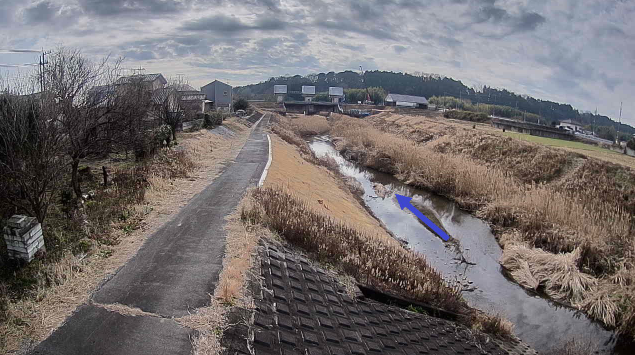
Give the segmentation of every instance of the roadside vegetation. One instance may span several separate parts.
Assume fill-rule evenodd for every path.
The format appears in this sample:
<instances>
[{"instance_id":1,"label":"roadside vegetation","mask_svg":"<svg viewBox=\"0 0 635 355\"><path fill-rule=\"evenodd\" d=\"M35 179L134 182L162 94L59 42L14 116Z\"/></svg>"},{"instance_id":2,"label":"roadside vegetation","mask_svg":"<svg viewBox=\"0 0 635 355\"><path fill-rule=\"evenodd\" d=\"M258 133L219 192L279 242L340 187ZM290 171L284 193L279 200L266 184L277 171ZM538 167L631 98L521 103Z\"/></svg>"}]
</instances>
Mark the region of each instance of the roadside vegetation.
<instances>
[{"instance_id":1,"label":"roadside vegetation","mask_svg":"<svg viewBox=\"0 0 635 355\"><path fill-rule=\"evenodd\" d=\"M382 114L366 121L338 115L333 115L331 135L339 138L338 147L347 157L364 165L393 174L408 183L446 196L491 222L504 249L501 263L522 286L544 294L558 301L582 310L592 317L631 336L635 335L635 239L633 234L635 206L635 173L629 168L542 146L486 133L466 127L449 126L444 129L439 122L431 122L429 131L420 123L415 130L409 124L401 125Z\"/></svg>"},{"instance_id":2,"label":"roadside vegetation","mask_svg":"<svg viewBox=\"0 0 635 355\"><path fill-rule=\"evenodd\" d=\"M446 283L438 272L430 266L423 255L407 249L398 241L387 233L381 226L361 205L337 171L336 165L316 158L300 135L306 136L325 133L329 129L327 119L318 116L308 117L301 116L285 117L276 116L273 129L284 142L277 138L273 138L274 158L264 187L257 189L251 194L252 202L244 207L241 214L243 221L250 225L261 224L280 235L289 243L306 251L320 262L332 265L346 274L352 276L359 282L407 299L428 304L458 314L460 322L478 330L503 337L512 337L512 324L497 316L491 316L470 308L462 297L459 288ZM306 194L298 194L297 191L312 191Z\"/></svg>"},{"instance_id":3,"label":"roadside vegetation","mask_svg":"<svg viewBox=\"0 0 635 355\"><path fill-rule=\"evenodd\" d=\"M178 203L201 178L207 179L222 159L230 159L234 146L232 140L246 140L246 127L234 122L226 123L238 133L231 139L207 132L175 133L180 119L163 102L153 101L141 82L134 81L114 89L119 62L90 62L78 51L62 48L51 55L45 74L47 89L42 93L36 77L25 76L4 84L6 89L0 96L0 228L11 215L18 213L37 217L42 224L46 252L40 251L29 265L9 258L4 240L0 245L0 353L16 351L42 339L79 305L109 272L116 270L139 246L151 224L178 209L178 205L165 206ZM178 197L173 195L176 185L182 189Z\"/></svg>"},{"instance_id":4,"label":"roadside vegetation","mask_svg":"<svg viewBox=\"0 0 635 355\"><path fill-rule=\"evenodd\" d=\"M478 122L485 122L489 120L487 113L474 112L455 110L451 111L447 111L443 114L445 118L455 119L467 121Z\"/></svg>"}]
</instances>

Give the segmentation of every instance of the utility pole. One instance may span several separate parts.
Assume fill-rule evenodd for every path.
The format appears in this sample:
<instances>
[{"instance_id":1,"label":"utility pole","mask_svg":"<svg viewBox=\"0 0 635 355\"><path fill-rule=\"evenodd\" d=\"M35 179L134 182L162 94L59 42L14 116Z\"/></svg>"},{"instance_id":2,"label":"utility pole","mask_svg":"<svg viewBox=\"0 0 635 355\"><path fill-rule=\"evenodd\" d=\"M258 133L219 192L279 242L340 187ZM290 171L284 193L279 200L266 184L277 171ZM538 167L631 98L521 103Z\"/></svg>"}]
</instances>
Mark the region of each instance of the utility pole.
<instances>
[{"instance_id":1,"label":"utility pole","mask_svg":"<svg viewBox=\"0 0 635 355\"><path fill-rule=\"evenodd\" d=\"M617 135L616 140L619 147L620 144L619 129L621 126L622 107L623 102L620 102L619 122L617 131Z\"/></svg>"},{"instance_id":2,"label":"utility pole","mask_svg":"<svg viewBox=\"0 0 635 355\"><path fill-rule=\"evenodd\" d=\"M595 114L594 116L592 130L593 136L595 136L595 130L597 114L597 105L596 107Z\"/></svg>"},{"instance_id":3,"label":"utility pole","mask_svg":"<svg viewBox=\"0 0 635 355\"><path fill-rule=\"evenodd\" d=\"M138 75L143 73L144 70L145 72L145 68L144 68L140 66L138 69L131 69L133 73L133 75Z\"/></svg>"},{"instance_id":4,"label":"utility pole","mask_svg":"<svg viewBox=\"0 0 635 355\"><path fill-rule=\"evenodd\" d=\"M42 94L44 92L46 88L45 73L45 65L49 63L47 61L45 56L51 53L50 51L44 51L44 49L43 48L40 56L39 59L39 68L40 82L41 90Z\"/></svg>"}]
</instances>

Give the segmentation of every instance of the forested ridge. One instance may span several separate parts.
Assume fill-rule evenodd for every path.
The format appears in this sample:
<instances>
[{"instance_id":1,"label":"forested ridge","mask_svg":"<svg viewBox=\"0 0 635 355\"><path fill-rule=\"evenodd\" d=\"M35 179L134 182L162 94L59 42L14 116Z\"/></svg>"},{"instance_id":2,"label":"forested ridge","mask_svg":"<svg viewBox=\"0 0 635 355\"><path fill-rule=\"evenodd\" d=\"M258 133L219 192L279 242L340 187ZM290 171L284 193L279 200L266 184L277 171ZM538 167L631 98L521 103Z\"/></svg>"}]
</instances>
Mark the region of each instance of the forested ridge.
<instances>
[{"instance_id":1,"label":"forested ridge","mask_svg":"<svg viewBox=\"0 0 635 355\"><path fill-rule=\"evenodd\" d=\"M478 103L513 107L521 111L541 116L548 123L570 119L580 122L586 125L608 126L625 133L635 134L635 128L625 124L620 125L606 116L580 112L569 104L564 104L546 100L542 100L523 95L519 95L504 89L497 89L485 86L477 90L466 86L460 81L437 75L422 74L416 75L383 71L366 71L363 76L359 73L351 71L346 71L338 73L330 72L304 76L276 77L260 83L235 88L235 94L250 99L268 99L273 100L273 85L288 85L288 89L292 98L300 98L299 93L302 85L314 85L318 93L328 92L328 86L340 86L346 89L361 89L367 87L379 87L390 93L424 96L428 98L435 96L450 96L470 100L474 105Z\"/></svg>"}]
</instances>

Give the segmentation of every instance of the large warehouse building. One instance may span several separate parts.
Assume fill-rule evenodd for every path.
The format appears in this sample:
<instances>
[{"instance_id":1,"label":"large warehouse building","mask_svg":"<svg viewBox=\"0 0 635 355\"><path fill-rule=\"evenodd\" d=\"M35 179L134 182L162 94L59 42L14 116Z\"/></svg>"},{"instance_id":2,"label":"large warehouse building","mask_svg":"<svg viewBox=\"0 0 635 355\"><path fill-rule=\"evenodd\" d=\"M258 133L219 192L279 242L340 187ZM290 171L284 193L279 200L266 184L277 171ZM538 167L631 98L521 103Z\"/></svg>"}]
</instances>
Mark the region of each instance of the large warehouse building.
<instances>
[{"instance_id":1,"label":"large warehouse building","mask_svg":"<svg viewBox=\"0 0 635 355\"><path fill-rule=\"evenodd\" d=\"M418 108L422 108L427 109L428 107L428 100L424 97L407 95L395 94L388 94L385 99L385 105L390 106L398 106Z\"/></svg>"}]
</instances>

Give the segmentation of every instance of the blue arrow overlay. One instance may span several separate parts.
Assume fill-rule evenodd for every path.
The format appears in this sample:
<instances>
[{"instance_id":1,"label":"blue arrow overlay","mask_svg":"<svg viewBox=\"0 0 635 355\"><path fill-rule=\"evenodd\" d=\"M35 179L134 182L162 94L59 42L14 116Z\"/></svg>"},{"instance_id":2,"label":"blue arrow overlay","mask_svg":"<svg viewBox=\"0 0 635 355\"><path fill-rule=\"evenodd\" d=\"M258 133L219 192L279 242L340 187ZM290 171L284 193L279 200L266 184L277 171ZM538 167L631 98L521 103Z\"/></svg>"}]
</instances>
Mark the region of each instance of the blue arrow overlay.
<instances>
[{"instance_id":1,"label":"blue arrow overlay","mask_svg":"<svg viewBox=\"0 0 635 355\"><path fill-rule=\"evenodd\" d=\"M413 206L411 202L412 198L397 194L395 194L401 209L407 208L416 216L426 225L431 229L440 237L445 241L449 241L449 236L440 228L436 225L428 218L421 212Z\"/></svg>"}]
</instances>

